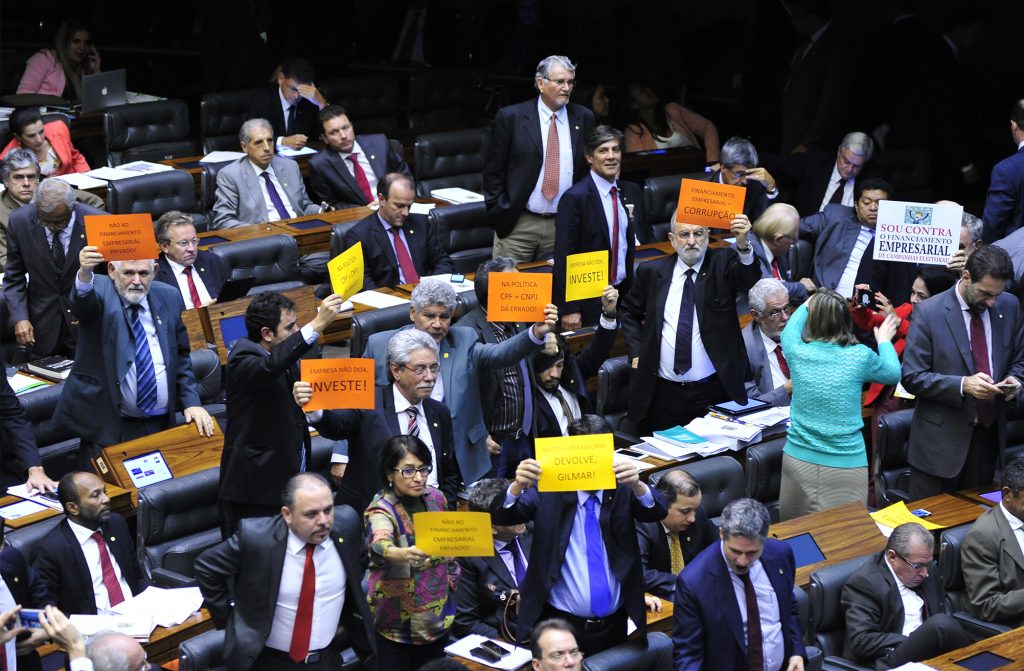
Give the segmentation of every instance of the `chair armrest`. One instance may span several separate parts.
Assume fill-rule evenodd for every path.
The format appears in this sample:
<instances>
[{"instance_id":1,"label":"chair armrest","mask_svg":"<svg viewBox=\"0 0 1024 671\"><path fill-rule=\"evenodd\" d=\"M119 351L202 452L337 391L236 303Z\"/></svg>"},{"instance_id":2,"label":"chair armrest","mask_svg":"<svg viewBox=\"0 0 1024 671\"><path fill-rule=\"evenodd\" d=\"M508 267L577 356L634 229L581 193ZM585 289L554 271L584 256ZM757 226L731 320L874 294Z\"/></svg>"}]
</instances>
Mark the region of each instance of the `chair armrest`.
<instances>
[{"instance_id":1,"label":"chair armrest","mask_svg":"<svg viewBox=\"0 0 1024 671\"><path fill-rule=\"evenodd\" d=\"M157 586L171 588L196 586L197 582L195 578L191 578L166 568L159 567L152 570L152 577L153 581Z\"/></svg>"},{"instance_id":2,"label":"chair armrest","mask_svg":"<svg viewBox=\"0 0 1024 671\"><path fill-rule=\"evenodd\" d=\"M1009 631L1011 628L1005 625L985 621L970 615L963 611L952 612L952 616L963 626L964 630L976 640L980 640L986 638Z\"/></svg>"},{"instance_id":3,"label":"chair armrest","mask_svg":"<svg viewBox=\"0 0 1024 671\"><path fill-rule=\"evenodd\" d=\"M613 436L615 449L627 448L642 442L640 438L624 432L618 431L614 431Z\"/></svg>"},{"instance_id":4,"label":"chair armrest","mask_svg":"<svg viewBox=\"0 0 1024 671\"><path fill-rule=\"evenodd\" d=\"M807 663L805 666L805 671L822 671L823 659L823 655L821 650L814 646L806 646L806 651Z\"/></svg>"},{"instance_id":5,"label":"chair armrest","mask_svg":"<svg viewBox=\"0 0 1024 671\"><path fill-rule=\"evenodd\" d=\"M900 501L902 501L906 503L911 501L909 493L904 491L900 489L893 488L893 489L888 490L889 495Z\"/></svg>"},{"instance_id":6,"label":"chair armrest","mask_svg":"<svg viewBox=\"0 0 1024 671\"><path fill-rule=\"evenodd\" d=\"M825 671L874 671L873 667L867 667L841 657L835 656L828 656L824 658L822 669Z\"/></svg>"}]
</instances>

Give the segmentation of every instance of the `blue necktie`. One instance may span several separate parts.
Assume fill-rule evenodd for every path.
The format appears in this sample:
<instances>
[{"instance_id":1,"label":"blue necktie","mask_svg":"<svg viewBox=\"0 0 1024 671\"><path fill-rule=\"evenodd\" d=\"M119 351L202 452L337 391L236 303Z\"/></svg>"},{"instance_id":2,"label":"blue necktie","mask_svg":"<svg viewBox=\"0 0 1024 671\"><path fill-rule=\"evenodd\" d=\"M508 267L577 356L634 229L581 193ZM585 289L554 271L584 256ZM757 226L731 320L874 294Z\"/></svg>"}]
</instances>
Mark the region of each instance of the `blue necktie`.
<instances>
[{"instance_id":1,"label":"blue necktie","mask_svg":"<svg viewBox=\"0 0 1024 671\"><path fill-rule=\"evenodd\" d=\"M694 273L693 269L688 269L686 273L677 323L674 360L674 373L681 375L688 371L692 366L692 357L691 353L694 306L694 283L692 278Z\"/></svg>"},{"instance_id":2,"label":"blue necktie","mask_svg":"<svg viewBox=\"0 0 1024 671\"><path fill-rule=\"evenodd\" d=\"M264 171L261 175L265 182L266 187L272 203L281 220L285 220L291 218L271 179L269 171Z\"/></svg>"},{"instance_id":3,"label":"blue necktie","mask_svg":"<svg viewBox=\"0 0 1024 671\"><path fill-rule=\"evenodd\" d=\"M585 532L587 551L587 563L591 596L591 609L595 617L603 617L609 613L611 606L611 592L605 569L605 550L596 507L599 499L593 494L585 501Z\"/></svg>"},{"instance_id":4,"label":"blue necktie","mask_svg":"<svg viewBox=\"0 0 1024 671\"><path fill-rule=\"evenodd\" d=\"M510 552L513 562L514 572L514 576L517 586L521 587L526 577L526 568L520 553L520 546L518 542L518 537L506 544L505 549Z\"/></svg>"},{"instance_id":5,"label":"blue necktie","mask_svg":"<svg viewBox=\"0 0 1024 671\"><path fill-rule=\"evenodd\" d=\"M145 415L150 416L154 415L157 401L157 383L154 366L147 337L139 315L140 305L130 305L132 330L135 343L136 390L136 407Z\"/></svg>"},{"instance_id":6,"label":"blue necktie","mask_svg":"<svg viewBox=\"0 0 1024 671\"><path fill-rule=\"evenodd\" d=\"M524 435L530 435L532 428L532 386L528 368L524 359L519 362L520 371L523 380L524 394L524 401L523 422L522 427Z\"/></svg>"}]
</instances>

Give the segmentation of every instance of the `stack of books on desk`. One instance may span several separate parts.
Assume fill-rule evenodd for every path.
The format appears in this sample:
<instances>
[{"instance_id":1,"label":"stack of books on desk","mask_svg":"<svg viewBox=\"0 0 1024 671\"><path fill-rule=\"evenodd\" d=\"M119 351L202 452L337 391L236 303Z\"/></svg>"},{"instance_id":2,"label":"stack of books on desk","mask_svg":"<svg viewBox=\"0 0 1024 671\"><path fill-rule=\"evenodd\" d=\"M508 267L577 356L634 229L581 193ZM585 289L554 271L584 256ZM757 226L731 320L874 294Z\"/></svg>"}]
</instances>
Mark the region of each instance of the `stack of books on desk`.
<instances>
[{"instance_id":1,"label":"stack of books on desk","mask_svg":"<svg viewBox=\"0 0 1024 671\"><path fill-rule=\"evenodd\" d=\"M74 361L58 355L30 361L26 364L29 372L39 376L56 382L60 382L67 379L71 371Z\"/></svg>"}]
</instances>

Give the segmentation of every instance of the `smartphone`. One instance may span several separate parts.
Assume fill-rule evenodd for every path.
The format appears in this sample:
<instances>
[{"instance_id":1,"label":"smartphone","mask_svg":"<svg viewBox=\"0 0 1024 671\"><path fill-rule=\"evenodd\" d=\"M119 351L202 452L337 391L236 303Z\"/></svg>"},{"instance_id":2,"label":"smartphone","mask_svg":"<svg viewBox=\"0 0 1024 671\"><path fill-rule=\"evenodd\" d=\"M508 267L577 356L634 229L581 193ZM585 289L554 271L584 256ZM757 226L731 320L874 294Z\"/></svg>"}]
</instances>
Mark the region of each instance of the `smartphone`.
<instances>
[{"instance_id":1,"label":"smartphone","mask_svg":"<svg viewBox=\"0 0 1024 671\"><path fill-rule=\"evenodd\" d=\"M645 454L638 451L627 448L623 448L615 451L617 455L618 454L635 459L642 459L649 456Z\"/></svg>"},{"instance_id":2,"label":"smartphone","mask_svg":"<svg viewBox=\"0 0 1024 671\"><path fill-rule=\"evenodd\" d=\"M928 516L932 515L931 511L921 508L911 511L911 515L912 514L920 518L928 517Z\"/></svg>"},{"instance_id":3,"label":"smartphone","mask_svg":"<svg viewBox=\"0 0 1024 671\"><path fill-rule=\"evenodd\" d=\"M28 628L40 628L42 627L39 616L42 611L38 609L23 609L18 613L21 621L21 626Z\"/></svg>"},{"instance_id":4,"label":"smartphone","mask_svg":"<svg viewBox=\"0 0 1024 671\"><path fill-rule=\"evenodd\" d=\"M856 298L857 304L863 307L868 308L873 310L877 308L877 303L872 291L869 289L858 289Z\"/></svg>"},{"instance_id":5,"label":"smartphone","mask_svg":"<svg viewBox=\"0 0 1024 671\"><path fill-rule=\"evenodd\" d=\"M51 492L45 491L39 494L41 497L53 502L59 502L59 498L57 492Z\"/></svg>"},{"instance_id":6,"label":"smartphone","mask_svg":"<svg viewBox=\"0 0 1024 671\"><path fill-rule=\"evenodd\" d=\"M495 653L485 648L481 645L470 650L470 654L473 656L491 663L499 662L502 656Z\"/></svg>"},{"instance_id":7,"label":"smartphone","mask_svg":"<svg viewBox=\"0 0 1024 671\"><path fill-rule=\"evenodd\" d=\"M501 657L503 657L510 654L510 651L492 640L485 640L480 643L480 647L484 648Z\"/></svg>"},{"instance_id":8,"label":"smartphone","mask_svg":"<svg viewBox=\"0 0 1024 671\"><path fill-rule=\"evenodd\" d=\"M995 386L1002 391L1006 392L1011 391L1017 389L1017 385L1010 383L1003 383L995 385Z\"/></svg>"},{"instance_id":9,"label":"smartphone","mask_svg":"<svg viewBox=\"0 0 1024 671\"><path fill-rule=\"evenodd\" d=\"M457 274L453 273L450 277L450 283L462 283L466 280L464 274Z\"/></svg>"}]
</instances>

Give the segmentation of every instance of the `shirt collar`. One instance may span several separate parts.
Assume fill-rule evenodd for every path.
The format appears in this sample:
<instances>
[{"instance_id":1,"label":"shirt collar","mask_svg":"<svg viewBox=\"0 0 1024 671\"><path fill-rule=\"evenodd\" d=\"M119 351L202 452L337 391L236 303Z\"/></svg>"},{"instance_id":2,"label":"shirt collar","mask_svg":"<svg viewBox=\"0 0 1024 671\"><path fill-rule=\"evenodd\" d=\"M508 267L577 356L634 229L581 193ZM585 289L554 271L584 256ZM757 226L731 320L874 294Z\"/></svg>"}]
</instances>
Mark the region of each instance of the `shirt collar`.
<instances>
[{"instance_id":1,"label":"shirt collar","mask_svg":"<svg viewBox=\"0 0 1024 671\"><path fill-rule=\"evenodd\" d=\"M182 274L183 270L185 269L185 265L180 264L165 254L163 259L168 265L172 271L172 274L176 276Z\"/></svg>"},{"instance_id":2,"label":"shirt collar","mask_svg":"<svg viewBox=\"0 0 1024 671\"><path fill-rule=\"evenodd\" d=\"M1024 140L1022 140L1018 145L1018 150L1024 149Z\"/></svg>"},{"instance_id":3,"label":"shirt collar","mask_svg":"<svg viewBox=\"0 0 1024 671\"><path fill-rule=\"evenodd\" d=\"M588 491L581 490L577 491L578 501L578 506L582 508L591 495L596 495L597 497L598 507L602 504L603 500L600 491Z\"/></svg>"},{"instance_id":4,"label":"shirt collar","mask_svg":"<svg viewBox=\"0 0 1024 671\"><path fill-rule=\"evenodd\" d=\"M1009 512L1007 508L1000 501L999 505L1000 509L1013 531L1019 530L1024 524L1021 520Z\"/></svg>"},{"instance_id":5,"label":"shirt collar","mask_svg":"<svg viewBox=\"0 0 1024 671\"><path fill-rule=\"evenodd\" d=\"M257 177L261 176L263 172L268 172L276 178L276 174L272 167L272 161L265 169L258 166L249 159L247 158L249 164L254 171Z\"/></svg>"},{"instance_id":6,"label":"shirt collar","mask_svg":"<svg viewBox=\"0 0 1024 671\"><path fill-rule=\"evenodd\" d=\"M386 221L383 218L378 211L376 214L379 221L384 228L385 232L390 233L394 227ZM401 228L398 229L400 232Z\"/></svg>"},{"instance_id":7,"label":"shirt collar","mask_svg":"<svg viewBox=\"0 0 1024 671\"><path fill-rule=\"evenodd\" d=\"M289 529L287 536L287 542L286 546L288 554L298 554L303 553L307 543L303 541ZM330 535L328 538L317 544L313 544L318 547L329 540L330 540Z\"/></svg>"},{"instance_id":8,"label":"shirt collar","mask_svg":"<svg viewBox=\"0 0 1024 671\"><path fill-rule=\"evenodd\" d=\"M279 100L283 110L286 110L293 105L284 97L284 96L279 85L277 89ZM296 101L296 105L299 103Z\"/></svg>"},{"instance_id":9,"label":"shirt collar","mask_svg":"<svg viewBox=\"0 0 1024 671\"><path fill-rule=\"evenodd\" d=\"M610 182L592 170L591 169L590 174L602 198L607 197L612 187L615 186L618 190L617 180L614 182Z\"/></svg>"},{"instance_id":10,"label":"shirt collar","mask_svg":"<svg viewBox=\"0 0 1024 671\"><path fill-rule=\"evenodd\" d=\"M354 154L364 155L363 151L357 140L354 140L353 146L351 151L347 152L337 152L343 159L348 160Z\"/></svg>"},{"instance_id":11,"label":"shirt collar","mask_svg":"<svg viewBox=\"0 0 1024 671\"><path fill-rule=\"evenodd\" d=\"M962 279L957 281L956 285L954 287L954 293L955 295L961 310L962 311L970 312L970 309L960 292L959 287L963 281Z\"/></svg>"},{"instance_id":12,"label":"shirt collar","mask_svg":"<svg viewBox=\"0 0 1024 671\"><path fill-rule=\"evenodd\" d=\"M762 339L766 348L768 352L772 352L781 344L776 342L769 337L758 327L758 332Z\"/></svg>"},{"instance_id":13,"label":"shirt collar","mask_svg":"<svg viewBox=\"0 0 1024 671\"><path fill-rule=\"evenodd\" d=\"M554 114L558 123L567 123L567 115L566 106L561 107L558 111L554 112L546 106L538 95L537 103L540 120L545 127L550 123L550 119L553 113Z\"/></svg>"},{"instance_id":14,"label":"shirt collar","mask_svg":"<svg viewBox=\"0 0 1024 671\"><path fill-rule=\"evenodd\" d=\"M98 529L90 529L73 521L69 518L67 519L69 527L76 538L80 545L84 545Z\"/></svg>"},{"instance_id":15,"label":"shirt collar","mask_svg":"<svg viewBox=\"0 0 1024 671\"><path fill-rule=\"evenodd\" d=\"M692 269L694 272L694 282L699 274L704 261L706 257L707 250L705 250L705 256L693 266L687 266L678 255L676 265L674 272L679 274L681 276L685 276L686 270Z\"/></svg>"},{"instance_id":16,"label":"shirt collar","mask_svg":"<svg viewBox=\"0 0 1024 671\"><path fill-rule=\"evenodd\" d=\"M398 413L405 412L410 407L416 407L422 416L423 413L423 406L422 401L415 404L410 403L393 382L392 387L396 415Z\"/></svg>"}]
</instances>

